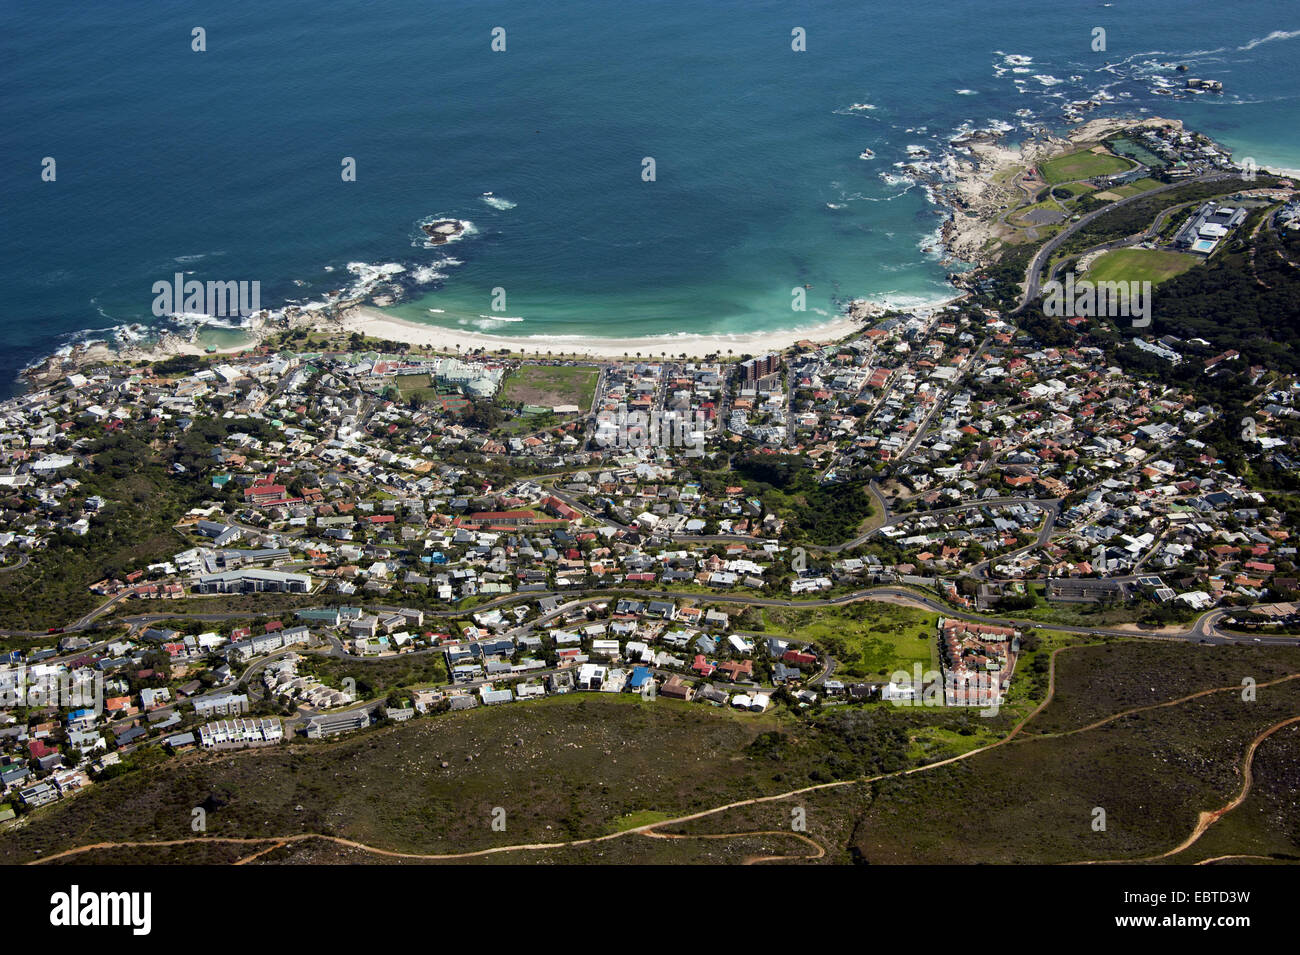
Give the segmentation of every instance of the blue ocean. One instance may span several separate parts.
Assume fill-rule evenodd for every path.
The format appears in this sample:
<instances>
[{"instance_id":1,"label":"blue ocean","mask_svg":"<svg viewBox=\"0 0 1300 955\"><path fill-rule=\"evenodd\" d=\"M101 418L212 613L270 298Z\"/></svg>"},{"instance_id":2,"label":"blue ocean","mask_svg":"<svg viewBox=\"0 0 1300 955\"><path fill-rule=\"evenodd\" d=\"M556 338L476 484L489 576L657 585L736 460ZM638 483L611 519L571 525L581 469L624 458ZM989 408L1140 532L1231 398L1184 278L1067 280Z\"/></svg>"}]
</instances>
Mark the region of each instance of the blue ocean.
<instances>
[{"instance_id":1,"label":"blue ocean","mask_svg":"<svg viewBox=\"0 0 1300 955\"><path fill-rule=\"evenodd\" d=\"M1065 128L1064 105L1091 97L1103 104L1087 116L1144 113L1177 117L1263 165L1300 169L1300 3L1205 0L1143 0L1027 2L942 0L921 4L666 0L535 3L452 0L141 2L130 0L59 4L10 0L0 8L0 163L3 172L0 388L12 393L21 367L77 340L130 338L171 321L152 315L155 281L259 281L262 304L307 303L395 272L400 293L390 310L406 319L539 336L721 334L818 324L855 296L913 305L945 298L956 263L944 261L935 237L945 213L901 166L925 151L937 157L965 130L996 129L1013 142L1033 127ZM1223 94L1167 96L1178 63L1225 86ZM419 225L438 217L470 223L458 240L431 248ZM806 286L807 312L791 312L791 289ZM1106 50L1093 50L1095 27L1106 30ZM46 158L55 160L54 182L41 178ZM347 159L355 162L355 182L340 175ZM191 49L199 27L207 49Z\"/></svg>"}]
</instances>

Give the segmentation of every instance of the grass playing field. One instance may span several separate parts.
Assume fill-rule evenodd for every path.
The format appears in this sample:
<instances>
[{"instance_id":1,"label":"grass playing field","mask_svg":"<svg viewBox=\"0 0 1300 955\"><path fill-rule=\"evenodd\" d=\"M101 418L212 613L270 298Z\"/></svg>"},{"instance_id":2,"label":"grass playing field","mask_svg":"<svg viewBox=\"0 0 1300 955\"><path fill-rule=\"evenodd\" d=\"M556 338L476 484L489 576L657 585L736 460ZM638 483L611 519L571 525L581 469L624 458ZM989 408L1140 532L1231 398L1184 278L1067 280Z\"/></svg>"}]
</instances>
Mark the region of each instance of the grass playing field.
<instances>
[{"instance_id":1,"label":"grass playing field","mask_svg":"<svg viewBox=\"0 0 1300 955\"><path fill-rule=\"evenodd\" d=\"M1085 150L1060 156L1042 163L1039 169L1043 177L1048 183L1058 183L1116 173L1132 168L1132 163L1125 159L1107 154L1099 154Z\"/></svg>"},{"instance_id":2,"label":"grass playing field","mask_svg":"<svg viewBox=\"0 0 1300 955\"><path fill-rule=\"evenodd\" d=\"M1198 263L1194 256L1181 253L1141 249L1119 249L1103 254L1091 264L1086 277L1091 281L1149 281L1156 284L1180 274Z\"/></svg>"}]
</instances>

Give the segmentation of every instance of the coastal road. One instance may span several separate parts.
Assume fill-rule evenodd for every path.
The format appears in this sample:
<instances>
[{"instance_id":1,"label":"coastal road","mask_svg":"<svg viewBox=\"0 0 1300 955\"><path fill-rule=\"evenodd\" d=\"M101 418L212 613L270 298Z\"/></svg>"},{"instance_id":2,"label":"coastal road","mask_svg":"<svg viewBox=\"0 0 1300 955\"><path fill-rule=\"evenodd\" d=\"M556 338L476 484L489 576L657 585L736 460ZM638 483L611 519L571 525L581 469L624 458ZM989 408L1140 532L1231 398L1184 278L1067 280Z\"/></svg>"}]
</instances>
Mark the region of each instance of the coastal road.
<instances>
[{"instance_id":1,"label":"coastal road","mask_svg":"<svg viewBox=\"0 0 1300 955\"><path fill-rule=\"evenodd\" d=\"M1168 218L1185 210L1190 206L1196 206L1200 203L1196 200L1177 204L1161 211L1143 232L1101 244L1085 250L1079 256L1097 253L1101 253L1134 246L1147 241L1158 235ZM1070 260L1068 257L1056 263L1049 272L1049 281L1054 280Z\"/></svg>"},{"instance_id":2,"label":"coastal road","mask_svg":"<svg viewBox=\"0 0 1300 955\"><path fill-rule=\"evenodd\" d=\"M1165 185L1112 202L1082 217L1069 225L1042 246L1035 255L1026 271L1025 286L1020 303L1010 314L1015 315L1023 311L1038 295L1043 267L1057 249L1077 231L1108 212L1135 201L1175 189L1185 185L1236 178L1234 173L1216 172Z\"/></svg>"}]
</instances>

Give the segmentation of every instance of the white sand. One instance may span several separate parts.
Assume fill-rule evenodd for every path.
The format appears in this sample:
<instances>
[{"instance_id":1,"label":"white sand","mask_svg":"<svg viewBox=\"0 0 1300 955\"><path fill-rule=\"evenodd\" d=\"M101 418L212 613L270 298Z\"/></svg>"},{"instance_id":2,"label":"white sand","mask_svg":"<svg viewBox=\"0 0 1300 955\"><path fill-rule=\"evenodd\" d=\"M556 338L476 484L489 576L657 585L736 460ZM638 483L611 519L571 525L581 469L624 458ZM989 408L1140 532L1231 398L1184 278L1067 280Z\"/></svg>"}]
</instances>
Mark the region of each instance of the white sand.
<instances>
[{"instance_id":1,"label":"white sand","mask_svg":"<svg viewBox=\"0 0 1300 955\"><path fill-rule=\"evenodd\" d=\"M168 334L153 343L112 350L107 345L79 346L68 357L56 361L45 373L56 377L75 367L85 367L105 360L153 362L179 355L234 354L256 349L264 338L286 327L318 329L330 333L359 333L371 338L405 343L449 354L466 354L480 348L492 353L504 349L519 355L568 355L598 358L681 356L699 360L713 354L722 359L781 351L803 340L823 344L839 341L871 324L871 320L887 310L884 304L861 300L853 302L849 314L799 328L727 335L687 334L616 338L574 335L526 335L527 322L509 326L517 333L500 335L405 320L364 304L351 307L334 320L319 311L296 310L287 325L257 324L245 330L250 341L216 348L213 352L176 334ZM939 303L922 310L941 307Z\"/></svg>"},{"instance_id":2,"label":"white sand","mask_svg":"<svg viewBox=\"0 0 1300 955\"><path fill-rule=\"evenodd\" d=\"M514 353L535 354L562 354L614 358L638 355L701 358L714 353L720 356L763 353L781 350L803 340L824 343L837 341L862 328L861 322L845 316L801 328L726 335L686 334L617 338L573 335L490 334L405 320L366 306L358 306L343 314L344 332L358 332L369 337L431 347L439 352L470 351L480 348L491 351L507 349ZM517 327L522 330L527 323L520 323Z\"/></svg>"}]
</instances>

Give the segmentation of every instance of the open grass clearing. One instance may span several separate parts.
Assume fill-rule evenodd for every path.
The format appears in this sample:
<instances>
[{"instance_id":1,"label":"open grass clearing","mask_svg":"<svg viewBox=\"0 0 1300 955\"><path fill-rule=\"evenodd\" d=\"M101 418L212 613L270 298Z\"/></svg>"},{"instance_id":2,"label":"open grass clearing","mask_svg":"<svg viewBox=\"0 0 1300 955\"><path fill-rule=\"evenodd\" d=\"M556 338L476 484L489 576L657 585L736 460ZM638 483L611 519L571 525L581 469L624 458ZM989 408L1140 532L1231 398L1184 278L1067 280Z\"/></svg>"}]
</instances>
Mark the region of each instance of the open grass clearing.
<instances>
[{"instance_id":1,"label":"open grass clearing","mask_svg":"<svg viewBox=\"0 0 1300 955\"><path fill-rule=\"evenodd\" d=\"M1041 164L1039 172L1048 183L1053 184L1114 174L1133 168L1133 163L1126 159L1105 153L1095 153L1089 150L1083 150L1056 157Z\"/></svg>"},{"instance_id":2,"label":"open grass clearing","mask_svg":"<svg viewBox=\"0 0 1300 955\"><path fill-rule=\"evenodd\" d=\"M566 405L576 405L584 411L590 408L599 374L599 368L589 365L553 365L523 364L506 378L501 391L501 401L506 404L531 405L548 408Z\"/></svg>"},{"instance_id":3,"label":"open grass clearing","mask_svg":"<svg viewBox=\"0 0 1300 955\"><path fill-rule=\"evenodd\" d=\"M770 609L766 612L767 632L811 643L836 659L835 678L851 680L888 680L897 670L911 673L918 664L923 671L937 669L936 614L908 607L874 601L867 601L826 610L802 610Z\"/></svg>"},{"instance_id":4,"label":"open grass clearing","mask_svg":"<svg viewBox=\"0 0 1300 955\"><path fill-rule=\"evenodd\" d=\"M1092 262L1086 276L1089 281L1148 281L1157 284L1182 273L1198 264L1199 260L1194 256L1182 253L1151 249L1126 248L1113 250L1105 253Z\"/></svg>"}]
</instances>

